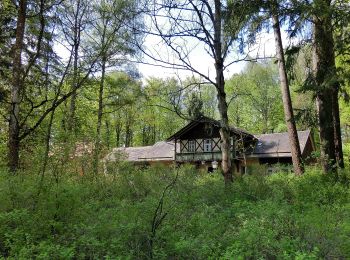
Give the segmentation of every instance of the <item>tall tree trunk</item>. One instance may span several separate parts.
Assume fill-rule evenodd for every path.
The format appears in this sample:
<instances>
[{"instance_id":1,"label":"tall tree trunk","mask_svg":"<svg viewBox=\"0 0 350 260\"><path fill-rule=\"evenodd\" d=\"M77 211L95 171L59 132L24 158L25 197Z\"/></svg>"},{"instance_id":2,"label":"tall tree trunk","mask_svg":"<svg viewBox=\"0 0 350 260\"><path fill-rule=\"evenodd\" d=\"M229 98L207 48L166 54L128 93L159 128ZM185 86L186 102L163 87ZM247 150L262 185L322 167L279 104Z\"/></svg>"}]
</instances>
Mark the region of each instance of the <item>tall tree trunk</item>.
<instances>
[{"instance_id":1,"label":"tall tree trunk","mask_svg":"<svg viewBox=\"0 0 350 260\"><path fill-rule=\"evenodd\" d=\"M41 172L40 188L43 183L44 177L46 170L49 158L50 148L50 144L52 129L53 122L54 118L55 110L54 108L51 112L49 120L49 124L47 129L45 141L45 151L44 155L43 164ZM47 52L46 57L45 77L45 92L46 100L48 99L49 91L48 92L49 82L49 68L50 56ZM47 44L48 46L50 42L48 40Z\"/></svg>"},{"instance_id":2,"label":"tall tree trunk","mask_svg":"<svg viewBox=\"0 0 350 260\"><path fill-rule=\"evenodd\" d=\"M324 172L332 171L336 159L335 156L334 133L333 119L332 110L332 103L331 98L332 92L329 90L324 90L317 93L316 105L317 107L320 141L321 161L322 167Z\"/></svg>"},{"instance_id":3,"label":"tall tree trunk","mask_svg":"<svg viewBox=\"0 0 350 260\"><path fill-rule=\"evenodd\" d=\"M110 138L111 140L110 124L109 119L107 119L105 120L106 134L106 139L107 149L109 150L111 145Z\"/></svg>"},{"instance_id":4,"label":"tall tree trunk","mask_svg":"<svg viewBox=\"0 0 350 260\"><path fill-rule=\"evenodd\" d=\"M100 148L101 130L102 119L103 113L103 98L104 86L105 76L106 62L106 58L105 55L102 59L102 71L100 83L99 92L98 112L97 123L96 138L95 142L94 155L94 172L97 176L98 172L98 165Z\"/></svg>"},{"instance_id":5,"label":"tall tree trunk","mask_svg":"<svg viewBox=\"0 0 350 260\"><path fill-rule=\"evenodd\" d=\"M52 129L53 121L54 119L55 109L51 111L50 119L49 120L49 124L47 130L45 141L45 152L44 157L43 164L41 172L41 176L40 185L44 184L43 183L44 178L48 162L50 150L50 144Z\"/></svg>"},{"instance_id":6,"label":"tall tree trunk","mask_svg":"<svg viewBox=\"0 0 350 260\"><path fill-rule=\"evenodd\" d=\"M156 137L157 129L155 124L153 124L152 131L153 135L152 136L152 144L154 144L156 142L157 138Z\"/></svg>"},{"instance_id":7,"label":"tall tree trunk","mask_svg":"<svg viewBox=\"0 0 350 260\"><path fill-rule=\"evenodd\" d=\"M321 161L324 172L328 172L334 170L334 166L336 162L335 147L334 139L336 135L334 130L335 126L333 118L333 104L334 96L333 85L329 83L336 73L334 63L334 46L332 34L331 18L329 14L325 15L321 15L320 17L314 16L313 21L313 71L315 83L317 87L316 96L316 103L318 114L320 138ZM322 8L330 7L331 1L329 0L323 0L318 2Z\"/></svg>"},{"instance_id":8,"label":"tall tree trunk","mask_svg":"<svg viewBox=\"0 0 350 260\"><path fill-rule=\"evenodd\" d=\"M8 163L10 171L14 172L18 169L19 165L19 158L20 140L19 136L20 132L19 118L20 100L20 96L23 89L22 68L22 62L21 58L23 49L24 36L26 19L27 0L20 0L19 3L17 19L16 38L13 50L13 73L11 93L10 115L9 124L8 157Z\"/></svg>"},{"instance_id":9,"label":"tall tree trunk","mask_svg":"<svg viewBox=\"0 0 350 260\"><path fill-rule=\"evenodd\" d=\"M142 128L142 145L145 146L147 145L146 129L146 128L144 125Z\"/></svg>"},{"instance_id":10,"label":"tall tree trunk","mask_svg":"<svg viewBox=\"0 0 350 260\"><path fill-rule=\"evenodd\" d=\"M67 124L67 129L69 133L70 134L75 131L75 115L76 109L77 89L77 77L78 71L77 73L78 63L78 45L76 45L74 49L74 54L73 69L73 73L72 88L71 86L72 92L73 92L71 96L70 103L69 116Z\"/></svg>"},{"instance_id":11,"label":"tall tree trunk","mask_svg":"<svg viewBox=\"0 0 350 260\"><path fill-rule=\"evenodd\" d=\"M97 124L96 135L94 153L94 172L97 176L98 172L98 166L100 150L101 133L101 129L103 112L103 95L104 91L105 73L106 71L107 55L105 51L102 56L101 63L102 67L101 68L101 74L99 92L98 109ZM102 18L103 28L101 41L101 46L104 50L106 44L105 41L106 39L107 23L103 12Z\"/></svg>"},{"instance_id":12,"label":"tall tree trunk","mask_svg":"<svg viewBox=\"0 0 350 260\"><path fill-rule=\"evenodd\" d=\"M216 84L218 103L218 109L220 114L221 124L220 132L221 142L222 160L221 165L224 176L225 184L229 184L233 182L231 154L230 143L230 131L228 119L228 112L227 114L228 107L226 99L225 86L224 74L223 73L224 67L222 53L222 41L221 37L222 25L221 4L221 0L215 0L214 38L215 61L216 79Z\"/></svg>"},{"instance_id":13,"label":"tall tree trunk","mask_svg":"<svg viewBox=\"0 0 350 260\"><path fill-rule=\"evenodd\" d=\"M263 134L269 133L268 122L269 118L268 111L267 109L263 109Z\"/></svg>"},{"instance_id":14,"label":"tall tree trunk","mask_svg":"<svg viewBox=\"0 0 350 260\"><path fill-rule=\"evenodd\" d=\"M304 171L301 158L301 153L298 135L295 123L292 105L287 75L284 56L281 34L280 29L280 25L277 10L272 10L273 25L277 57L278 61L279 72L282 94L283 103L284 109L285 119L288 131L289 141L291 149L293 166L296 175L301 175Z\"/></svg>"},{"instance_id":15,"label":"tall tree trunk","mask_svg":"<svg viewBox=\"0 0 350 260\"><path fill-rule=\"evenodd\" d=\"M325 49L329 52L327 62L329 62L328 69L328 74L325 74L330 77L325 79L328 82L332 82L331 86L328 87L332 89L332 110L334 133L334 146L335 156L336 162L338 167L344 168L344 161L342 147L342 142L340 122L339 105L339 91L340 85L337 76L335 58L335 53L333 33L332 19L331 14L327 12L327 16L324 16L323 27L324 32L324 36L327 37L323 42L326 43ZM328 0L324 2L327 6L327 11L331 8L331 1Z\"/></svg>"},{"instance_id":16,"label":"tall tree trunk","mask_svg":"<svg viewBox=\"0 0 350 260\"><path fill-rule=\"evenodd\" d=\"M125 135L125 147L129 147L130 145L130 137L131 139L130 132L130 121L127 115L126 120Z\"/></svg>"},{"instance_id":17,"label":"tall tree trunk","mask_svg":"<svg viewBox=\"0 0 350 260\"><path fill-rule=\"evenodd\" d=\"M76 106L78 78L78 65L80 41L81 27L79 16L80 14L80 5L81 1L79 0L78 0L76 6L76 11L74 15L74 26L73 31L74 29L73 35L74 33L73 40L74 49L73 64L73 74L72 83L71 87L72 93L70 101L70 105L69 116L67 124L67 128L68 132L69 135L75 132L75 124L76 124L75 120Z\"/></svg>"},{"instance_id":18,"label":"tall tree trunk","mask_svg":"<svg viewBox=\"0 0 350 260\"><path fill-rule=\"evenodd\" d=\"M226 95L224 91L225 90L220 89L219 88L217 97L218 99L218 107L221 119L221 125L220 132L221 142L222 160L221 164L223 173L224 175L225 183L228 184L232 182L233 181L231 156L230 141L230 130L228 121L227 110Z\"/></svg>"},{"instance_id":19,"label":"tall tree trunk","mask_svg":"<svg viewBox=\"0 0 350 260\"><path fill-rule=\"evenodd\" d=\"M118 119L115 127L116 141L116 147L119 147L120 146L120 142L121 132L122 126L120 121L121 121L119 114L119 111L118 113Z\"/></svg>"},{"instance_id":20,"label":"tall tree trunk","mask_svg":"<svg viewBox=\"0 0 350 260\"><path fill-rule=\"evenodd\" d=\"M130 127L129 140L129 146L133 146L133 138L134 140L133 131Z\"/></svg>"},{"instance_id":21,"label":"tall tree trunk","mask_svg":"<svg viewBox=\"0 0 350 260\"><path fill-rule=\"evenodd\" d=\"M334 128L334 133L335 153L336 159L338 167L342 168L346 167L344 165L344 159L342 147L342 140L341 133L340 120L338 96L339 92L339 83L337 82L334 87L333 91L332 100L333 106L332 104L332 109Z\"/></svg>"}]
</instances>

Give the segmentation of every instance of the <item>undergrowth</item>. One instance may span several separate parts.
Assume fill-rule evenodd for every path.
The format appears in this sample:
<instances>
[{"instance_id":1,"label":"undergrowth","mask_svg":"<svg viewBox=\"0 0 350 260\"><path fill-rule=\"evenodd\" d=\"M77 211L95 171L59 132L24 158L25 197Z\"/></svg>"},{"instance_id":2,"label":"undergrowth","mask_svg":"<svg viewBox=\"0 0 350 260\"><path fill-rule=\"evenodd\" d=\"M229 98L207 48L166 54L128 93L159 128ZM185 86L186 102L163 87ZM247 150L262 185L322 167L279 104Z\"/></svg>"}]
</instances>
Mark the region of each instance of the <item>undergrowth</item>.
<instances>
[{"instance_id":1,"label":"undergrowth","mask_svg":"<svg viewBox=\"0 0 350 260\"><path fill-rule=\"evenodd\" d=\"M301 177L281 173L269 176L255 175L248 175L236 180L230 188L224 187L222 175L216 174L203 174L190 167L171 169L158 166L147 169L136 169L132 167L124 167L113 174L92 177L88 174L82 176L66 171L54 176L47 171L44 182L40 182L40 176L25 171L13 176L4 171L0 172L0 254L3 258L24 259L36 258L41 259L145 259L149 258L162 259L317 259L344 259L350 257L350 207L349 174L342 171L337 179L329 175L324 175L314 169L310 169ZM168 186L176 179L172 186Z\"/></svg>"}]
</instances>

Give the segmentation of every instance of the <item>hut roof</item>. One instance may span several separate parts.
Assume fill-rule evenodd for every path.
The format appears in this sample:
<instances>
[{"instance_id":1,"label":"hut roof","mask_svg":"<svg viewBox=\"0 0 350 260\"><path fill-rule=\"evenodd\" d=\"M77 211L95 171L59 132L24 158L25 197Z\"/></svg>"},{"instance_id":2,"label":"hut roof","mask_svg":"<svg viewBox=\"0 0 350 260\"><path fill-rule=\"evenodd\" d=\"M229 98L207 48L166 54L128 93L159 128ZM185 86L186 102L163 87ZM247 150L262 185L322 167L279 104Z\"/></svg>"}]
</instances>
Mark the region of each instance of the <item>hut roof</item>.
<instances>
[{"instance_id":1,"label":"hut roof","mask_svg":"<svg viewBox=\"0 0 350 260\"><path fill-rule=\"evenodd\" d=\"M134 162L161 161L175 161L175 146L174 142L168 141L160 141L151 146L135 147L128 147L116 148L104 158L104 161L115 161L121 159ZM282 157L291 157L291 149L290 149L288 133L284 132L285 133L279 133L255 135L256 142L252 153L246 156L251 157L263 158ZM298 135L302 154L304 153L307 143L311 136L310 129L305 131L298 131ZM179 147L177 147L177 151L179 151Z\"/></svg>"},{"instance_id":2,"label":"hut roof","mask_svg":"<svg viewBox=\"0 0 350 260\"><path fill-rule=\"evenodd\" d=\"M115 148L111 153L106 156L105 160L110 161L114 161L120 159L124 159L128 161L138 162L153 161L173 161L175 154L175 143L171 142L160 141L151 146L135 147L127 147Z\"/></svg>"},{"instance_id":3,"label":"hut roof","mask_svg":"<svg viewBox=\"0 0 350 260\"><path fill-rule=\"evenodd\" d=\"M258 139L253 152L250 156L255 157L291 157L291 148L289 142L289 137L287 131L282 133L277 133L267 134L255 135L256 139ZM305 131L298 131L298 135L300 146L301 152L303 155L307 142L311 134L309 129Z\"/></svg>"}]
</instances>

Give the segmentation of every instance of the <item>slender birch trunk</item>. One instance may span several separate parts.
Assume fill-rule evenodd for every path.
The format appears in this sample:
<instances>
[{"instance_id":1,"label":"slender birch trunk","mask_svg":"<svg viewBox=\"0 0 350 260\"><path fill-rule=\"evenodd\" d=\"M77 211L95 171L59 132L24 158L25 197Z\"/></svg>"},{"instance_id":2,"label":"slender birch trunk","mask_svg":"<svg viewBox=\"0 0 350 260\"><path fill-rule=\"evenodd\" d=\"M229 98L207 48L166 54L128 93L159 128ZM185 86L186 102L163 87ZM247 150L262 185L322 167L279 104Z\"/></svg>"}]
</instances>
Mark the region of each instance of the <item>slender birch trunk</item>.
<instances>
[{"instance_id":1,"label":"slender birch trunk","mask_svg":"<svg viewBox=\"0 0 350 260\"><path fill-rule=\"evenodd\" d=\"M53 122L54 118L55 110L56 109L52 110L50 115L49 124L47 130L45 141L45 152L44 157L43 164L41 172L41 179L40 183L42 184L44 179L45 174L48 163L50 150L50 144L52 129Z\"/></svg>"},{"instance_id":2,"label":"slender birch trunk","mask_svg":"<svg viewBox=\"0 0 350 260\"><path fill-rule=\"evenodd\" d=\"M103 101L104 85L105 77L106 61L106 57L102 57L102 68L100 84L99 91L98 113L97 122L96 137L94 151L94 172L97 176L98 172L98 165L100 150L101 130L103 111Z\"/></svg>"}]
</instances>

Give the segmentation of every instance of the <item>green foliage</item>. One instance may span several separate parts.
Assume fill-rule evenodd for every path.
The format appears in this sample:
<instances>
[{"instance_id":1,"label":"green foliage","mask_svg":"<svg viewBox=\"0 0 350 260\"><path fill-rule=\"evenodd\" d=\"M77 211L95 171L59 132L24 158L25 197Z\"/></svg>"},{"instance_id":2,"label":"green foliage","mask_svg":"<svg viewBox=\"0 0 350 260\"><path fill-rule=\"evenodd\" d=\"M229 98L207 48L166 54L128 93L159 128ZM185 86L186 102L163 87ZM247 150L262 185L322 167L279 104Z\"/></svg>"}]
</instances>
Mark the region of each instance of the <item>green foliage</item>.
<instances>
[{"instance_id":1,"label":"green foliage","mask_svg":"<svg viewBox=\"0 0 350 260\"><path fill-rule=\"evenodd\" d=\"M343 145L344 159L344 160L346 167L349 167L350 165L350 144L348 143L347 143Z\"/></svg>"},{"instance_id":2,"label":"green foliage","mask_svg":"<svg viewBox=\"0 0 350 260\"><path fill-rule=\"evenodd\" d=\"M331 176L320 174L318 170L310 169L301 177L283 174L275 174L268 176L260 174L246 175L236 180L230 188L225 188L220 174L206 174L196 171L191 167L183 167L179 169L171 169L160 166L143 169L128 165L124 165L113 173L106 176L99 176L93 179L88 175L80 176L61 171L58 182L52 177L48 175L43 183L39 182L39 176L26 172L13 176L3 171L0 175L0 255L5 258L74 259L132 259L149 258L151 249L155 259L182 258L205 259L209 258L222 259L305 259L334 258L343 259L350 256L348 242L350 238L350 193L348 188L350 177L348 172L341 173L341 183ZM167 215L156 230L152 248L150 244L152 219L165 187L178 176L174 186L165 194L162 211Z\"/></svg>"},{"instance_id":3,"label":"green foliage","mask_svg":"<svg viewBox=\"0 0 350 260\"><path fill-rule=\"evenodd\" d=\"M203 115L202 109L203 107L203 103L199 97L194 93L192 93L192 94L189 101L188 114L191 119L196 119Z\"/></svg>"},{"instance_id":4,"label":"green foliage","mask_svg":"<svg viewBox=\"0 0 350 260\"><path fill-rule=\"evenodd\" d=\"M285 127L283 110L281 92L278 77L278 73L276 65L270 62L264 62L260 63L249 63L246 67L244 71L239 74L233 76L226 84L228 90L229 110L229 116L233 125L243 128L254 133L264 133L286 131Z\"/></svg>"}]
</instances>

